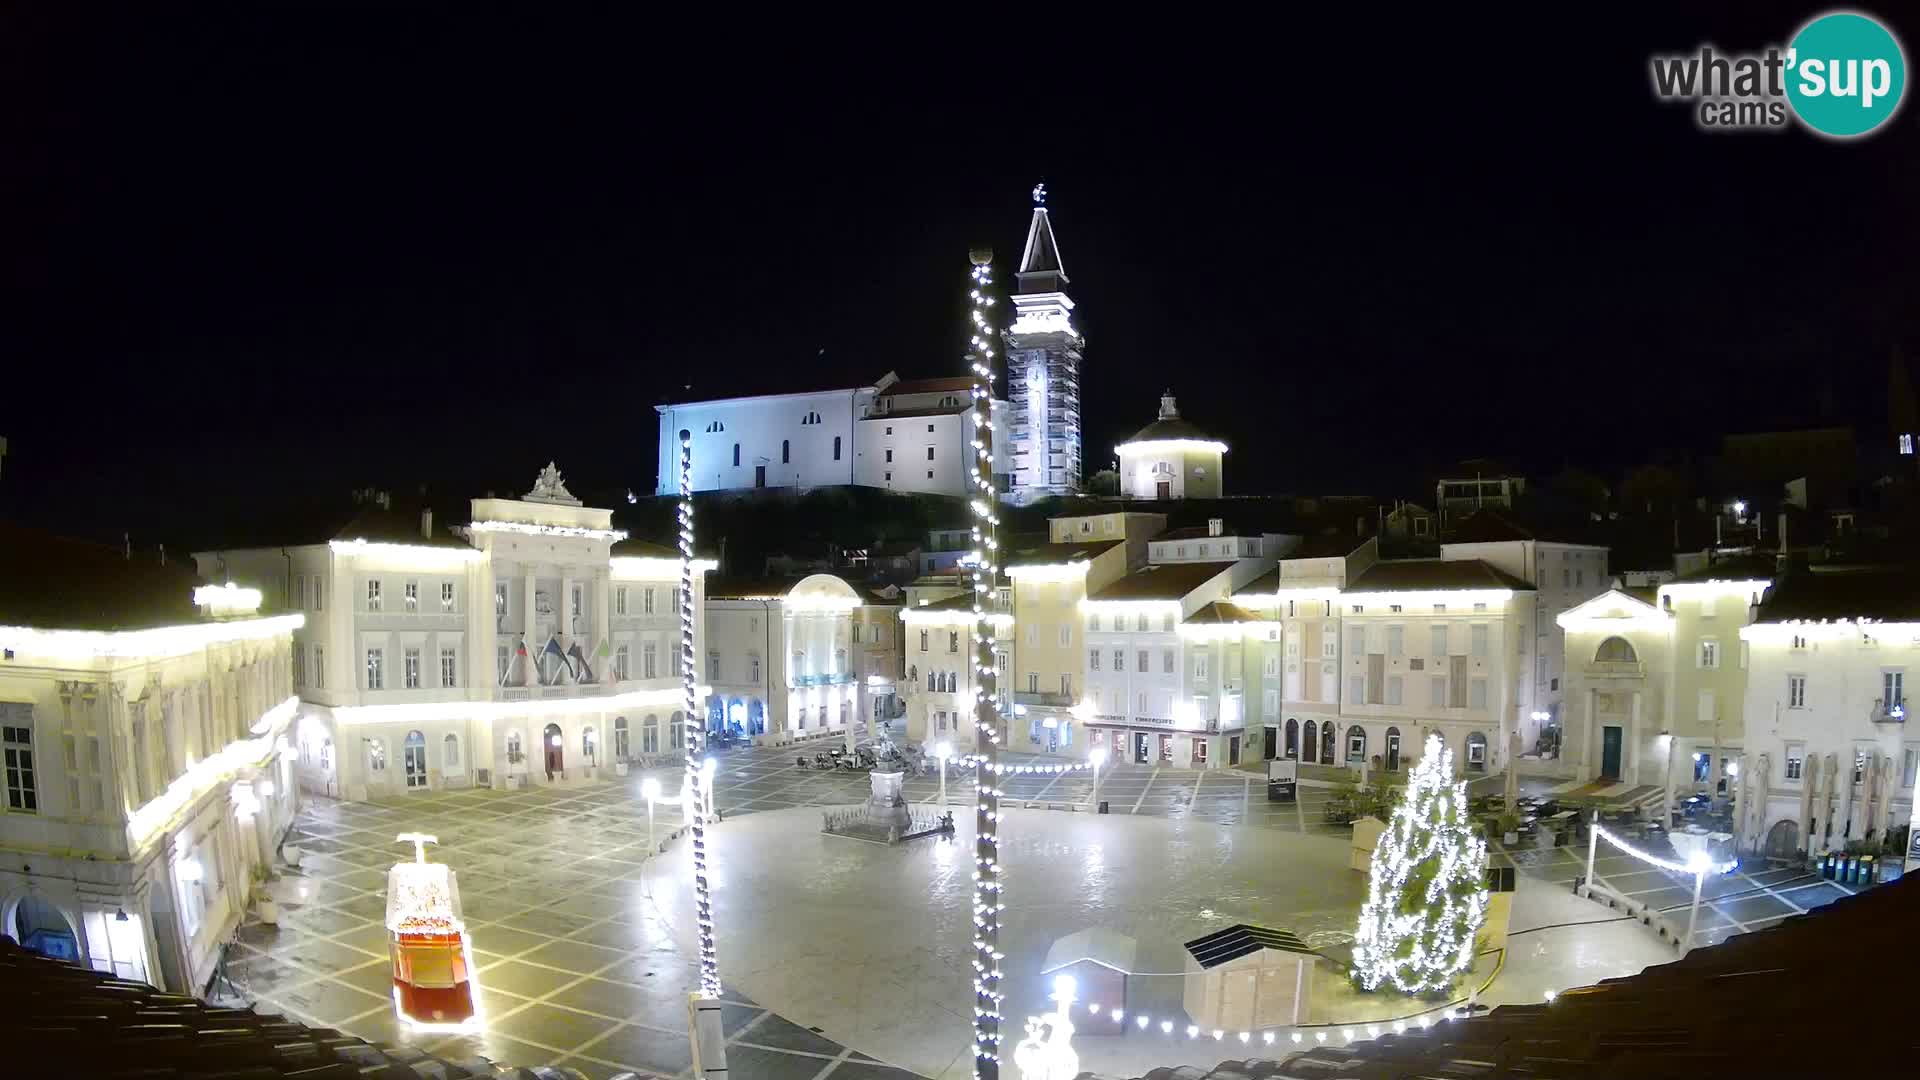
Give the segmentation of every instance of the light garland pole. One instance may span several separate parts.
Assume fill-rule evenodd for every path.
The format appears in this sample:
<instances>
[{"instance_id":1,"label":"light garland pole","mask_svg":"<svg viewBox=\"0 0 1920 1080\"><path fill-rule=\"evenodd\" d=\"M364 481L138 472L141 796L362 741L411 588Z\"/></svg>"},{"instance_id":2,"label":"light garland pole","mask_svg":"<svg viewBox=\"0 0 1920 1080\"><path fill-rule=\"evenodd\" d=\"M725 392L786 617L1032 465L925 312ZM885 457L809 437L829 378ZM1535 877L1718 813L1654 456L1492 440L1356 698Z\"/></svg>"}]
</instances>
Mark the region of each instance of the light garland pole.
<instances>
[{"instance_id":1,"label":"light garland pole","mask_svg":"<svg viewBox=\"0 0 1920 1080\"><path fill-rule=\"evenodd\" d=\"M968 355L975 430L975 449L972 546L969 558L972 566L975 655L974 719L978 746L976 777L976 835L973 906L974 940L974 1072L976 1080L998 1080L1000 1075L1002 954L998 949L1000 918L1004 907L997 835L1000 819L997 696L993 627L990 608L997 584L997 495L993 480L993 332L987 313L995 301L986 291L991 284L992 250L971 251L971 321Z\"/></svg>"},{"instance_id":2,"label":"light garland pole","mask_svg":"<svg viewBox=\"0 0 1920 1080\"><path fill-rule=\"evenodd\" d=\"M708 780L701 767L708 738L705 723L697 710L693 557L693 514L690 430L679 431L679 506L681 665L685 730L688 736L685 783L690 796L692 852L700 978L700 990L689 995L689 1022L695 1075L713 1080L727 1076L721 1004L705 834L707 815L702 783Z\"/></svg>"}]
</instances>

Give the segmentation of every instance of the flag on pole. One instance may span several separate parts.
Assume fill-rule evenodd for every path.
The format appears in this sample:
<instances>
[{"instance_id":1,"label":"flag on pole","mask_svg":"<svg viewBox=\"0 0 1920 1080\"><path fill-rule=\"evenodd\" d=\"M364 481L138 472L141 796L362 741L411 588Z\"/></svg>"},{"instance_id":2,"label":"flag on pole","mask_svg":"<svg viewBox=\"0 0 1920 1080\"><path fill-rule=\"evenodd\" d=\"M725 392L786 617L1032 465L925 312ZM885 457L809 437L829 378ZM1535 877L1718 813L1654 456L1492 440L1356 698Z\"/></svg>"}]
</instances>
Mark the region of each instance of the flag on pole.
<instances>
[{"instance_id":1,"label":"flag on pole","mask_svg":"<svg viewBox=\"0 0 1920 1080\"><path fill-rule=\"evenodd\" d=\"M523 635L517 643L514 655L504 666L500 682L502 688L506 685L511 675L516 660L528 658L528 649Z\"/></svg>"},{"instance_id":2,"label":"flag on pole","mask_svg":"<svg viewBox=\"0 0 1920 1080\"><path fill-rule=\"evenodd\" d=\"M590 683L595 681L593 672L579 643L575 642L568 649L567 656L578 661L578 669L577 680Z\"/></svg>"},{"instance_id":3,"label":"flag on pole","mask_svg":"<svg viewBox=\"0 0 1920 1080\"><path fill-rule=\"evenodd\" d=\"M557 641L556 637L550 637L543 651L543 656L550 655L559 659L570 675L573 673L571 663ZM557 681L558 672L554 674Z\"/></svg>"}]
</instances>

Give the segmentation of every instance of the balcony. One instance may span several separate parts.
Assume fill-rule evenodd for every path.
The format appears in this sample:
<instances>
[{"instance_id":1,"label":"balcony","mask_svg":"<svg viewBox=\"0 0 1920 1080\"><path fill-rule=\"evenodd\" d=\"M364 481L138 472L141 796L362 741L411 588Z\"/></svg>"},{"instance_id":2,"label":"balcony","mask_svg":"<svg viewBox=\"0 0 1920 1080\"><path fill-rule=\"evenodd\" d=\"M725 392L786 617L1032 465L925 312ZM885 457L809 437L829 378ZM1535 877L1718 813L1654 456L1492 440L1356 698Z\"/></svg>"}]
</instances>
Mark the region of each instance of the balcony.
<instances>
[{"instance_id":1,"label":"balcony","mask_svg":"<svg viewBox=\"0 0 1920 1080\"><path fill-rule=\"evenodd\" d=\"M858 677L851 673L830 673L826 674L798 675L790 678L790 686L794 688L836 686L857 683Z\"/></svg>"},{"instance_id":2,"label":"balcony","mask_svg":"<svg viewBox=\"0 0 1920 1080\"><path fill-rule=\"evenodd\" d=\"M1605 661L1595 660L1588 663L1585 668L1586 675L1597 677L1628 678L1643 678L1645 674L1645 662L1630 660L1615 660Z\"/></svg>"},{"instance_id":3,"label":"balcony","mask_svg":"<svg viewBox=\"0 0 1920 1080\"><path fill-rule=\"evenodd\" d=\"M1870 712L1870 720L1875 723L1904 723L1906 712L1904 696L1892 700L1890 704L1886 698L1875 699Z\"/></svg>"},{"instance_id":4,"label":"balcony","mask_svg":"<svg viewBox=\"0 0 1920 1080\"><path fill-rule=\"evenodd\" d=\"M1015 691L1014 700L1016 705L1062 708L1070 708L1077 704L1077 699L1072 695L1055 692L1035 691Z\"/></svg>"}]
</instances>

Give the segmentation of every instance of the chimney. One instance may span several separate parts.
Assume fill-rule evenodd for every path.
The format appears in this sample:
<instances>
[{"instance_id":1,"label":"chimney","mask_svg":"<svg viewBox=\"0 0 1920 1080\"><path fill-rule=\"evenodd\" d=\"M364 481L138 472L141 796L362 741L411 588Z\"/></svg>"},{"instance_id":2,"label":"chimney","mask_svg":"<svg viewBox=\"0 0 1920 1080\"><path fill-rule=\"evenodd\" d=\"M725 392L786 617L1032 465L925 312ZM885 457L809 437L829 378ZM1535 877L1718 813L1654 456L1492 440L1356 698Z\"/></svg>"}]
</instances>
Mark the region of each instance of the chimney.
<instances>
[{"instance_id":1,"label":"chimney","mask_svg":"<svg viewBox=\"0 0 1920 1080\"><path fill-rule=\"evenodd\" d=\"M433 514L430 508L421 510L420 521L420 528L423 539L431 540L433 536Z\"/></svg>"},{"instance_id":2,"label":"chimney","mask_svg":"<svg viewBox=\"0 0 1920 1080\"><path fill-rule=\"evenodd\" d=\"M1207 523L1208 533L1209 537L1218 537L1223 535L1224 529L1223 519L1219 518L1210 518Z\"/></svg>"}]
</instances>

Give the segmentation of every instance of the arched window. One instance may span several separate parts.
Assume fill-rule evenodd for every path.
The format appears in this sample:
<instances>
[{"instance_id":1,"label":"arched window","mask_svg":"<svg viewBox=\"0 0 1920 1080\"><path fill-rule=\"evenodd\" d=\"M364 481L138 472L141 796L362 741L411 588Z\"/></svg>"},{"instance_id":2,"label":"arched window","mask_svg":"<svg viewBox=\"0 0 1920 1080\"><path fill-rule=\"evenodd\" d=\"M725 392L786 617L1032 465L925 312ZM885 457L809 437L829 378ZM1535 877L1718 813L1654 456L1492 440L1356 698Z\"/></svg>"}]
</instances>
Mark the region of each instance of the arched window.
<instances>
[{"instance_id":1,"label":"arched window","mask_svg":"<svg viewBox=\"0 0 1920 1080\"><path fill-rule=\"evenodd\" d=\"M833 439L833 460L837 461L841 460L842 454L842 437L837 435Z\"/></svg>"},{"instance_id":2,"label":"arched window","mask_svg":"<svg viewBox=\"0 0 1920 1080\"><path fill-rule=\"evenodd\" d=\"M790 440L782 440L782 464L790 464Z\"/></svg>"},{"instance_id":3,"label":"arched window","mask_svg":"<svg viewBox=\"0 0 1920 1080\"><path fill-rule=\"evenodd\" d=\"M738 467L740 463L740 444L734 443L732 449L732 463L734 467Z\"/></svg>"},{"instance_id":4,"label":"arched window","mask_svg":"<svg viewBox=\"0 0 1920 1080\"><path fill-rule=\"evenodd\" d=\"M1401 742L1401 733L1397 727L1389 727L1386 732L1385 739L1385 753L1384 766L1387 771L1398 771L1400 766Z\"/></svg>"},{"instance_id":5,"label":"arched window","mask_svg":"<svg viewBox=\"0 0 1920 1080\"><path fill-rule=\"evenodd\" d=\"M1297 719L1290 718L1286 721L1285 730L1284 757L1297 760L1299 756L1299 724Z\"/></svg>"},{"instance_id":6,"label":"arched window","mask_svg":"<svg viewBox=\"0 0 1920 1080\"><path fill-rule=\"evenodd\" d=\"M383 741L377 738L369 738L366 744L367 750L368 768L370 772L383 772L386 767L386 755Z\"/></svg>"},{"instance_id":7,"label":"arched window","mask_svg":"<svg viewBox=\"0 0 1920 1080\"><path fill-rule=\"evenodd\" d=\"M718 433L726 431L723 423L717 420L710 423L706 429L706 433Z\"/></svg>"},{"instance_id":8,"label":"arched window","mask_svg":"<svg viewBox=\"0 0 1920 1080\"><path fill-rule=\"evenodd\" d=\"M1176 471L1170 462L1162 461L1157 463L1153 466L1152 475L1157 478L1171 478L1175 475Z\"/></svg>"},{"instance_id":9,"label":"arched window","mask_svg":"<svg viewBox=\"0 0 1920 1080\"><path fill-rule=\"evenodd\" d=\"M447 734L443 740L443 766L448 771L454 771L461 766L459 738L453 734Z\"/></svg>"},{"instance_id":10,"label":"arched window","mask_svg":"<svg viewBox=\"0 0 1920 1080\"><path fill-rule=\"evenodd\" d=\"M623 762L629 760L629 726L627 718L619 715L613 722L613 754L615 762Z\"/></svg>"},{"instance_id":11,"label":"arched window","mask_svg":"<svg viewBox=\"0 0 1920 1080\"><path fill-rule=\"evenodd\" d=\"M913 688L919 689L919 678L917 670L917 665L912 665L909 670L908 681Z\"/></svg>"},{"instance_id":12,"label":"arched window","mask_svg":"<svg viewBox=\"0 0 1920 1080\"><path fill-rule=\"evenodd\" d=\"M1307 763L1313 763L1317 762L1318 742L1318 724L1312 720L1308 720L1304 726L1303 761Z\"/></svg>"},{"instance_id":13,"label":"arched window","mask_svg":"<svg viewBox=\"0 0 1920 1080\"><path fill-rule=\"evenodd\" d=\"M675 711L670 718L669 737L669 743L670 749L677 751L684 747L684 721L682 712Z\"/></svg>"},{"instance_id":14,"label":"arched window","mask_svg":"<svg viewBox=\"0 0 1920 1080\"><path fill-rule=\"evenodd\" d=\"M586 726L582 732L582 749L583 757L589 765L597 764L597 732L593 726Z\"/></svg>"},{"instance_id":15,"label":"arched window","mask_svg":"<svg viewBox=\"0 0 1920 1080\"><path fill-rule=\"evenodd\" d=\"M1466 767L1469 771L1484 772L1487 767L1487 738L1483 733L1475 731L1467 736L1466 745Z\"/></svg>"},{"instance_id":16,"label":"arched window","mask_svg":"<svg viewBox=\"0 0 1920 1080\"><path fill-rule=\"evenodd\" d=\"M1599 645L1594 658L1596 662L1621 662L1630 663L1637 662L1637 655L1631 643L1619 636L1612 636L1602 641Z\"/></svg>"},{"instance_id":17,"label":"arched window","mask_svg":"<svg viewBox=\"0 0 1920 1080\"><path fill-rule=\"evenodd\" d=\"M653 754L658 753L660 748L659 737L659 723L657 715L650 714L643 719L642 730L642 754Z\"/></svg>"},{"instance_id":18,"label":"arched window","mask_svg":"<svg viewBox=\"0 0 1920 1080\"><path fill-rule=\"evenodd\" d=\"M1366 756L1366 733L1364 728L1357 724L1353 724L1347 730L1346 764L1353 765L1364 763Z\"/></svg>"}]
</instances>

